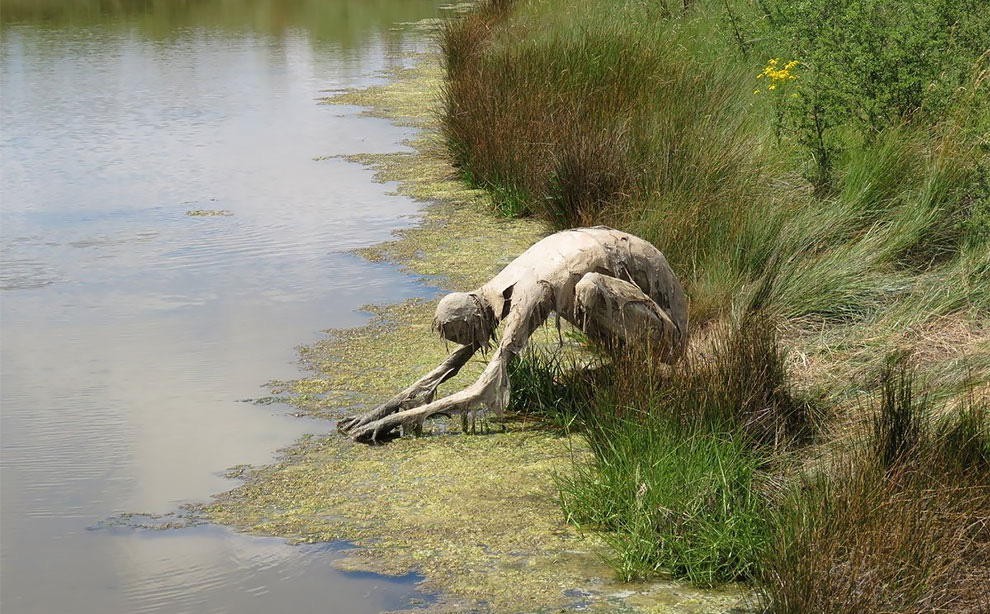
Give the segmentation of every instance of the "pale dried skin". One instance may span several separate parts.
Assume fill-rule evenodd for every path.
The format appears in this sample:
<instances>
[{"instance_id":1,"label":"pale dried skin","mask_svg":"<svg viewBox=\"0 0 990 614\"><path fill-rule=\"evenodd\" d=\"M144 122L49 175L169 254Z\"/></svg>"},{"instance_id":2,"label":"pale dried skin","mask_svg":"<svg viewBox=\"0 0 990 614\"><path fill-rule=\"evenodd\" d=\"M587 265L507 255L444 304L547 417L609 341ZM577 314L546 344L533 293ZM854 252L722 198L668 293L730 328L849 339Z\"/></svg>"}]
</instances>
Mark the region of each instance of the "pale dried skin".
<instances>
[{"instance_id":1,"label":"pale dried skin","mask_svg":"<svg viewBox=\"0 0 990 614\"><path fill-rule=\"evenodd\" d=\"M684 292L662 253L646 240L606 227L573 229L553 234L536 243L487 283L470 293L453 293L440 302L433 326L448 340L464 344L434 370L383 405L366 414L341 421L339 427L357 441L374 442L397 427L421 429L425 420L435 414L465 413L471 415L479 409L487 409L501 417L509 397L508 362L522 352L534 331L541 326L552 312L578 327L598 341L606 344L653 343L669 361L681 355L687 338L687 307ZM477 381L461 391L434 401L436 386L455 374L475 352L486 346L500 322L505 321L505 329L489 363Z\"/></svg>"}]
</instances>

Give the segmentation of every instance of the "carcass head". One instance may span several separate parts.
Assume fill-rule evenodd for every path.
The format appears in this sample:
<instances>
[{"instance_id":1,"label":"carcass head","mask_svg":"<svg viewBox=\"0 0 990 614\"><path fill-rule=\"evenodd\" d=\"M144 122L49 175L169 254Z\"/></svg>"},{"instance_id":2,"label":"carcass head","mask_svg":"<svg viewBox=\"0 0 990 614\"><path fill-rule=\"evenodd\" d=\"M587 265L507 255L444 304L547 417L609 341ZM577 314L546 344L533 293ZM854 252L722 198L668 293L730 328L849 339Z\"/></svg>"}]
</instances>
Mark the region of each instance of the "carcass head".
<instances>
[{"instance_id":1,"label":"carcass head","mask_svg":"<svg viewBox=\"0 0 990 614\"><path fill-rule=\"evenodd\" d=\"M455 343L466 345L474 344L481 348L487 347L494 334L496 324L492 309L486 300L474 293L454 292L442 298L437 307L432 327L444 338Z\"/></svg>"}]
</instances>

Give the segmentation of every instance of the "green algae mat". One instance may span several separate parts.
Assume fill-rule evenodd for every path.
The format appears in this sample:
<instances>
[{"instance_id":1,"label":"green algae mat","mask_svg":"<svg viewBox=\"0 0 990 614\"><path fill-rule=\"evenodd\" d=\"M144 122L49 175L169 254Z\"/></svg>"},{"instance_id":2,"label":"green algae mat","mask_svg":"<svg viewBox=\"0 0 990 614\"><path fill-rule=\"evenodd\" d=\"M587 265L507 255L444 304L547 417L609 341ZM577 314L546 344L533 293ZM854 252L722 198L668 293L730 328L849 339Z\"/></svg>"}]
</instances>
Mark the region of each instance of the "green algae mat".
<instances>
[{"instance_id":1,"label":"green algae mat","mask_svg":"<svg viewBox=\"0 0 990 614\"><path fill-rule=\"evenodd\" d=\"M438 612L557 612L564 611L680 613L728 612L740 607L742 591L700 591L678 583L619 584L600 557L602 543L566 524L557 503L554 475L568 471L575 455L586 454L582 440L511 423L474 436L442 424L433 424L424 438L405 438L375 448L353 443L339 434L305 438L284 452L275 464L235 471L244 483L194 511L204 519L256 534L278 536L301 542L345 540L356 546L339 564L345 569L400 575L414 570L425 576L423 589L439 596L429 609ZM478 286L547 232L532 220L504 220L493 216L485 193L467 188L456 178L434 122L442 74L436 55L417 56L416 67L390 72L390 84L334 96L326 102L366 106L367 113L421 128L409 152L352 156L347 159L373 168L381 182L396 182L398 192L425 202L419 225L396 233L396 239L360 252L369 259L395 263L411 274L429 278L431 284L460 289ZM273 396L294 404L301 413L331 419L373 406L438 364L448 348L429 330L435 301L412 300L396 305L368 307L375 317L363 328L330 331L324 340L299 350L309 378L271 384ZM439 392L449 393L479 373L485 357L478 358ZM556 333L548 333L535 343L555 343Z\"/></svg>"}]
</instances>

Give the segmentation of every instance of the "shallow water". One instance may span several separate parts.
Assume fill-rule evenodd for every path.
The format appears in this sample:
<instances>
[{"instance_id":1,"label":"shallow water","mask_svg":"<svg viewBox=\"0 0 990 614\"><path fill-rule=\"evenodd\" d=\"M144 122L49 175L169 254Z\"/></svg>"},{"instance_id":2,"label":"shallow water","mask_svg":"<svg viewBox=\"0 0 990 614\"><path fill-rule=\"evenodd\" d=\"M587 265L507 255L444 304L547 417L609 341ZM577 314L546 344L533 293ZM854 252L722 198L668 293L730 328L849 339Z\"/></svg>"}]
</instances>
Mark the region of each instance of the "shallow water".
<instances>
[{"instance_id":1,"label":"shallow water","mask_svg":"<svg viewBox=\"0 0 990 614\"><path fill-rule=\"evenodd\" d=\"M264 395L264 381L297 375L294 345L314 340L322 328L358 325L368 317L357 308L430 292L389 267L367 262L346 252L385 239L392 229L410 223L417 205L372 181L370 171L326 155L398 150L410 130L358 115L358 109L317 104L324 91L370 84L405 51L423 49L425 36L393 24L437 15L437 1L235 0L186 3L3 0L0 75L0 245L0 423L2 484L0 603L4 612L372 612L411 603L415 578L387 579L334 572L335 548L301 548L209 527L162 531L99 527L102 520L123 512L166 513L231 486L223 471L234 464L263 463L303 433L326 431L327 424L291 417L286 407L237 402ZM189 216L193 210L225 211L230 215Z\"/></svg>"}]
</instances>

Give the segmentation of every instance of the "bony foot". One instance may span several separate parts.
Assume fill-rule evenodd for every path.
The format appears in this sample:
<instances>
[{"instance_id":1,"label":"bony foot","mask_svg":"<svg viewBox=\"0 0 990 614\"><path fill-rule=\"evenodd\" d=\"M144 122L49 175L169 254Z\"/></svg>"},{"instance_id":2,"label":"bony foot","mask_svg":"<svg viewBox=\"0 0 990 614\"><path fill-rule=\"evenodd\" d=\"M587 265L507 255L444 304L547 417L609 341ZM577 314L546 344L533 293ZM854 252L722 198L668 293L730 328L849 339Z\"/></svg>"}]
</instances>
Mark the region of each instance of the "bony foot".
<instances>
[{"instance_id":1,"label":"bony foot","mask_svg":"<svg viewBox=\"0 0 990 614\"><path fill-rule=\"evenodd\" d=\"M381 421L382 417L377 411L364 414L343 418L337 422L337 429L343 433L350 435L354 430L375 422Z\"/></svg>"},{"instance_id":2,"label":"bony foot","mask_svg":"<svg viewBox=\"0 0 990 614\"><path fill-rule=\"evenodd\" d=\"M372 444L381 442L386 438L392 439L388 436L392 432L392 427L387 427L376 422L372 422L350 430L347 434L352 440L361 443L367 443Z\"/></svg>"},{"instance_id":3,"label":"bony foot","mask_svg":"<svg viewBox=\"0 0 990 614\"><path fill-rule=\"evenodd\" d=\"M346 433L354 427L358 423L360 418L356 416L340 419L336 425L338 430L344 433Z\"/></svg>"}]
</instances>

